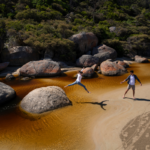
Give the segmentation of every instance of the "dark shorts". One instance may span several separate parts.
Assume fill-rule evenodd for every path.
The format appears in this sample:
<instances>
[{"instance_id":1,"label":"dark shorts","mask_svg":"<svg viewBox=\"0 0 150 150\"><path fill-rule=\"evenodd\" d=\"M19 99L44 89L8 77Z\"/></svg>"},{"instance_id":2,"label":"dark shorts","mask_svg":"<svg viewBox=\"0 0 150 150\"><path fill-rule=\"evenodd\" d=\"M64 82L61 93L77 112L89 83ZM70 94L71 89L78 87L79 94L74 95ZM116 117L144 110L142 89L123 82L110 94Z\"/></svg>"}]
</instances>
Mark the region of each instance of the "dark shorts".
<instances>
[{"instance_id":1,"label":"dark shorts","mask_svg":"<svg viewBox=\"0 0 150 150\"><path fill-rule=\"evenodd\" d=\"M131 87L134 91L135 89L135 85L130 85L130 83L127 87L128 91Z\"/></svg>"}]
</instances>

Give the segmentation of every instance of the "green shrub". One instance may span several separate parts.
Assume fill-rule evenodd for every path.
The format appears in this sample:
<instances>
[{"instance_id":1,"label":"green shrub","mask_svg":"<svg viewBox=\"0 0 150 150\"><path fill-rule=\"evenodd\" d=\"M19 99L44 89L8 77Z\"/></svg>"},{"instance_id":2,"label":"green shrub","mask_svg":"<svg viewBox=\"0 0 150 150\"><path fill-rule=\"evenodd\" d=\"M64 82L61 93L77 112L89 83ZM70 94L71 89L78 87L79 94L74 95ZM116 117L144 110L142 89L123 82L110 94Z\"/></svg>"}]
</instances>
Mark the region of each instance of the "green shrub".
<instances>
[{"instance_id":1,"label":"green shrub","mask_svg":"<svg viewBox=\"0 0 150 150\"><path fill-rule=\"evenodd\" d=\"M137 34L139 35L134 35L130 36L127 40L128 45L130 45L129 48L130 46L130 50L134 50L138 52L140 54L141 54L145 51L149 49L150 38L149 35L143 34Z\"/></svg>"},{"instance_id":2,"label":"green shrub","mask_svg":"<svg viewBox=\"0 0 150 150\"><path fill-rule=\"evenodd\" d=\"M74 21L74 22L76 25L79 24L83 24L83 23L82 19L76 18Z\"/></svg>"},{"instance_id":3,"label":"green shrub","mask_svg":"<svg viewBox=\"0 0 150 150\"><path fill-rule=\"evenodd\" d=\"M52 8L57 10L58 11L59 11L64 14L66 14L66 10L65 9L64 10L62 6L56 3L53 3L52 6Z\"/></svg>"},{"instance_id":4,"label":"green shrub","mask_svg":"<svg viewBox=\"0 0 150 150\"><path fill-rule=\"evenodd\" d=\"M20 20L25 19L34 19L34 20L39 22L43 20L54 19L60 19L62 15L60 12L56 11L49 11L51 12L42 11L38 12L37 10L28 9L30 10L25 10L21 12L18 12L16 16L16 18Z\"/></svg>"},{"instance_id":5,"label":"green shrub","mask_svg":"<svg viewBox=\"0 0 150 150\"><path fill-rule=\"evenodd\" d=\"M6 36L6 28L5 30L6 25L4 21L5 20L0 20L0 37L3 38Z\"/></svg>"},{"instance_id":6,"label":"green shrub","mask_svg":"<svg viewBox=\"0 0 150 150\"><path fill-rule=\"evenodd\" d=\"M21 30L22 28L23 30L23 26L22 22L17 20L14 21L10 20L12 21L8 21L8 23L6 25L7 29L11 29L9 28L14 29L17 31Z\"/></svg>"}]
</instances>

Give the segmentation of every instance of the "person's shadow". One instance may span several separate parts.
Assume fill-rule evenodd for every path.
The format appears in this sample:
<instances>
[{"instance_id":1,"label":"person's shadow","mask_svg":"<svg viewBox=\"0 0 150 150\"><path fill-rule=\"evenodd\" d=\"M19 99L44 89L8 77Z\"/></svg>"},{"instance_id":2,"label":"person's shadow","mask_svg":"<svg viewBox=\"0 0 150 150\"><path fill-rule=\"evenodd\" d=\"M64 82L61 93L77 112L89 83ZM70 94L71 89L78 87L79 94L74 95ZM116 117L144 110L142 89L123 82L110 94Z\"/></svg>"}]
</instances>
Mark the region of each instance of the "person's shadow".
<instances>
[{"instance_id":1,"label":"person's shadow","mask_svg":"<svg viewBox=\"0 0 150 150\"><path fill-rule=\"evenodd\" d=\"M131 99L137 101L149 101L150 103L150 99L139 98L135 98L135 99L129 97L125 97L125 99Z\"/></svg>"},{"instance_id":2,"label":"person's shadow","mask_svg":"<svg viewBox=\"0 0 150 150\"><path fill-rule=\"evenodd\" d=\"M76 102L79 103L84 103L82 104L87 103L95 105L99 105L103 110L107 110L103 107L105 106L108 105L103 103L109 100L105 100L99 103L100 102Z\"/></svg>"}]
</instances>

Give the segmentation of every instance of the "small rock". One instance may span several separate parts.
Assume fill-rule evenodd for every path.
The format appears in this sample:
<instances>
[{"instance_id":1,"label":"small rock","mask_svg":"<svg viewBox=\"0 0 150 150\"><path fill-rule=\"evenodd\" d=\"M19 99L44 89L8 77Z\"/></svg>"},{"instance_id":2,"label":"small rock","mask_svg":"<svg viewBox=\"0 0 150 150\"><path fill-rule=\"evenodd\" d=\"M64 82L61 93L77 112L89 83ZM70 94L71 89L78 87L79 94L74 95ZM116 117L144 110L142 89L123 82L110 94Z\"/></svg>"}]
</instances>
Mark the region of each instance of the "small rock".
<instances>
[{"instance_id":1,"label":"small rock","mask_svg":"<svg viewBox=\"0 0 150 150\"><path fill-rule=\"evenodd\" d=\"M114 32L116 29L116 27L114 26L110 26L112 27L109 27L110 32Z\"/></svg>"},{"instance_id":2,"label":"small rock","mask_svg":"<svg viewBox=\"0 0 150 150\"><path fill-rule=\"evenodd\" d=\"M91 67L94 71L97 70L98 66L99 65L95 64Z\"/></svg>"},{"instance_id":3,"label":"small rock","mask_svg":"<svg viewBox=\"0 0 150 150\"><path fill-rule=\"evenodd\" d=\"M29 77L24 77L20 79L23 81L27 81L32 79Z\"/></svg>"},{"instance_id":4,"label":"small rock","mask_svg":"<svg viewBox=\"0 0 150 150\"><path fill-rule=\"evenodd\" d=\"M136 55L135 57L135 61L139 63L146 63L150 61L146 58L141 56Z\"/></svg>"},{"instance_id":5,"label":"small rock","mask_svg":"<svg viewBox=\"0 0 150 150\"><path fill-rule=\"evenodd\" d=\"M5 78L7 80L14 80L16 78L11 74L7 74Z\"/></svg>"},{"instance_id":6,"label":"small rock","mask_svg":"<svg viewBox=\"0 0 150 150\"><path fill-rule=\"evenodd\" d=\"M124 68L128 68L130 66L128 64L123 61L118 61L118 64L123 66Z\"/></svg>"},{"instance_id":7,"label":"small rock","mask_svg":"<svg viewBox=\"0 0 150 150\"><path fill-rule=\"evenodd\" d=\"M92 78L93 77L95 72L94 71L91 67L89 67L85 68L82 72L83 72L83 77Z\"/></svg>"}]
</instances>

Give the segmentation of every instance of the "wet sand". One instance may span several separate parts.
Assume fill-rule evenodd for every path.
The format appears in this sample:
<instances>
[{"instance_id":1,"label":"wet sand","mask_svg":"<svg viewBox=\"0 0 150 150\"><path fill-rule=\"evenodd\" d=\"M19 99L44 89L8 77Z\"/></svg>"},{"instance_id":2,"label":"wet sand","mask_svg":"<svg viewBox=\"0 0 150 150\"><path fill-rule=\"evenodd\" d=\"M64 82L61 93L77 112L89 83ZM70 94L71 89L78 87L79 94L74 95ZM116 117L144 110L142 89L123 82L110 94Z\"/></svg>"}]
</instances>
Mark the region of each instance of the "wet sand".
<instances>
[{"instance_id":1,"label":"wet sand","mask_svg":"<svg viewBox=\"0 0 150 150\"><path fill-rule=\"evenodd\" d=\"M150 99L149 89L150 77L150 64L132 64L128 71L134 69L143 84L141 88L137 82L137 87L136 96L141 99L135 101L130 98L132 93L129 91L128 98L123 100L122 97L127 85L125 82L123 85L118 84L130 74L128 73L122 76L108 77L101 75L92 79L83 79L82 82L88 88L91 93L89 94L81 87L77 85L64 89L63 87L75 80L74 76L75 72L67 72L65 77L35 79L28 81L5 81L1 79L0 80L7 83L14 88L18 97L8 104L4 105L0 107L0 149L5 150L71 150L113 150L130 149L134 146L136 147L140 140L142 146L136 150L141 150L145 149L145 145L143 143L142 135L144 135L142 126L140 129L136 128L130 132L130 121L132 125L139 126L137 120L144 117L139 116L149 111L149 101L145 101ZM73 102L73 106L71 106L45 113L44 115L31 115L20 112L18 106L19 101L28 93L33 89L44 86L49 86L54 85L62 87L65 91L69 99ZM140 138L136 142L130 143L131 139L137 137L138 131L142 131ZM106 106L104 111L99 103L105 100L109 100L105 102ZM146 127L145 131L146 133L148 128ZM148 133L145 134L148 136Z\"/></svg>"}]
</instances>

